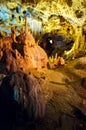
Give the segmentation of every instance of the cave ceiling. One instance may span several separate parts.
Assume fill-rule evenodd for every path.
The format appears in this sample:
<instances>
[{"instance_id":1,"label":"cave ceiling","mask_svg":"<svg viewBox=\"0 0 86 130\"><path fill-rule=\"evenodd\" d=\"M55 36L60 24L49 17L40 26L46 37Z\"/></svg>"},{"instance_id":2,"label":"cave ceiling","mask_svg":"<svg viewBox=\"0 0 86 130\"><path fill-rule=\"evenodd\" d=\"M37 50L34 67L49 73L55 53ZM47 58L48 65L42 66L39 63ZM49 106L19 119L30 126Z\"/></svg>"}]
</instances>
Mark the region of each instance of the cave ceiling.
<instances>
[{"instance_id":1,"label":"cave ceiling","mask_svg":"<svg viewBox=\"0 0 86 130\"><path fill-rule=\"evenodd\" d=\"M67 33L67 29L69 29L69 34L73 34L75 29L78 27L83 27L81 26L86 25L86 4L86 0L49 0L32 0L34 1L28 0L11 0L5 1L1 0L0 7L0 25L0 30L4 31L4 30L8 32L10 26L16 26L18 29L25 25L25 12L28 17L29 17L28 20L29 26L32 31L32 32L37 33L37 30L39 34L41 32L45 33L55 31L57 30L61 32L59 33ZM86 30L86 26L85 27L85 32ZM32 22L33 20L33 24ZM6 29L3 29L4 28Z\"/></svg>"}]
</instances>

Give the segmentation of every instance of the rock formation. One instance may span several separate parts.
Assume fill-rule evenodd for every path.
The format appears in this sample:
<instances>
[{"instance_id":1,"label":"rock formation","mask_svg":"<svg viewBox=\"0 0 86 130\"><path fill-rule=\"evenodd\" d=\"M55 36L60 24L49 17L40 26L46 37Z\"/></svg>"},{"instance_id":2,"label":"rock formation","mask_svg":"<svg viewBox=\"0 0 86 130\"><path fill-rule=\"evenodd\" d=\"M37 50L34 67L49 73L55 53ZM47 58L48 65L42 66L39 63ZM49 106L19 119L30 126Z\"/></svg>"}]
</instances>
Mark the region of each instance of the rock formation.
<instances>
[{"instance_id":1,"label":"rock formation","mask_svg":"<svg viewBox=\"0 0 86 130\"><path fill-rule=\"evenodd\" d=\"M0 71L4 72L5 73L6 73L18 70L22 70L27 72L30 68L43 68L47 67L47 64L48 60L47 55L43 49L38 45L36 44L34 39L31 33L30 32L29 30L28 32L28 26L26 21L26 29L25 31L21 30L20 33L20 35L16 37L16 29L14 28L11 29L12 32L11 37L1 38L0 41L0 51L1 49L0 56L0 66L1 66L3 66L3 70L2 67Z\"/></svg>"},{"instance_id":2,"label":"rock formation","mask_svg":"<svg viewBox=\"0 0 86 130\"><path fill-rule=\"evenodd\" d=\"M28 75L20 71L18 71L13 73L12 73L4 78L0 88L0 106L1 104L0 111L0 128L3 128L5 127L8 130L9 128L9 130L11 129L11 125L19 125L21 126L27 123L27 121L31 122L34 121L39 120L43 118L45 114L45 103L43 95L41 88L41 86L38 80L38 79L35 78L33 74L29 73ZM3 126L4 122L6 126ZM1 126L1 121L2 123L2 127Z\"/></svg>"},{"instance_id":3,"label":"rock formation","mask_svg":"<svg viewBox=\"0 0 86 130\"><path fill-rule=\"evenodd\" d=\"M69 51L65 52L66 56L71 57L75 60L71 61L67 61L65 66L57 69L58 66L62 66L65 64L65 60L61 56L56 59L52 59L55 61L49 65L51 70L47 69L48 70L39 69L47 66L48 59L46 54L44 50L40 46L36 44L34 39L27 27L28 25L26 19L26 28L21 30L19 35L16 35L16 28L11 29L12 33L10 37L6 37L6 35L0 32L0 73L5 73L0 76L0 130L61 130L86 130L86 62L86 58L81 58L76 62L75 58L80 54L81 57L81 50L85 55L86 53L86 0L57 0L59 1L53 0L54 1L48 0L32 0L38 5L32 5L30 11L29 5L24 5L25 9L21 4L13 3L9 4L8 8L4 8L8 6L1 6L0 17L2 23L7 26L12 25L19 27L23 25L22 19L26 16L23 12L29 13L28 14L39 20L40 19L43 25L43 30L45 34L56 32L56 35L53 35L54 40L49 39L50 45L54 42L55 43L62 48L62 53L65 49L63 45L67 43ZM52 50L46 50L47 54L51 55ZM53 45L55 50L52 54L54 54L59 50ZM74 45L70 51L69 43ZM22 2L26 2L30 0L22 0ZM10 11L6 11L9 7ZM37 69L30 69L32 68L39 68ZM41 1L38 4L37 1ZM56 69L55 71L51 68ZM10 17L13 16L13 19ZM45 46L45 43L42 44ZM17 8L20 7L20 9Z\"/></svg>"}]
</instances>

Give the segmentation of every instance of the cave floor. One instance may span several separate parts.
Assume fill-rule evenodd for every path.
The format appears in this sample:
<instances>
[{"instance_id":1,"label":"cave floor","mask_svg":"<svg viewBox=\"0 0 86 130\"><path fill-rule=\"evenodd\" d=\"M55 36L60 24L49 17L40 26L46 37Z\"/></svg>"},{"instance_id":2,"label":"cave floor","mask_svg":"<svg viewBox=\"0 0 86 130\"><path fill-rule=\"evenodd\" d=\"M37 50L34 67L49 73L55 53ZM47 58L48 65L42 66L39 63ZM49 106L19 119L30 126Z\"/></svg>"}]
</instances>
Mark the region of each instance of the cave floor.
<instances>
[{"instance_id":1,"label":"cave floor","mask_svg":"<svg viewBox=\"0 0 86 130\"><path fill-rule=\"evenodd\" d=\"M44 124L42 121L42 125L40 129L47 130L45 129L56 130L85 130L86 128L86 123L85 125L86 119L86 71L85 62L84 64L85 59L82 59L78 61L78 59L77 59L70 61L65 65L53 70L47 70L47 69L39 71L41 75L40 77L43 78L45 74L46 80L43 81L44 84L42 86L43 92L45 96L45 100L47 105L46 109L46 113L44 121ZM80 62L83 60L83 63Z\"/></svg>"},{"instance_id":2,"label":"cave floor","mask_svg":"<svg viewBox=\"0 0 86 130\"><path fill-rule=\"evenodd\" d=\"M13 128L13 130L54 130L86 130L86 66L85 62L86 58L85 56L84 58L72 60L73 61L68 61L65 65L53 70L49 69L39 69L38 71L33 69L34 70L30 70L39 81L41 85L46 105L46 107L45 116L43 120L38 123L30 123L25 127L23 127Z\"/></svg>"}]
</instances>

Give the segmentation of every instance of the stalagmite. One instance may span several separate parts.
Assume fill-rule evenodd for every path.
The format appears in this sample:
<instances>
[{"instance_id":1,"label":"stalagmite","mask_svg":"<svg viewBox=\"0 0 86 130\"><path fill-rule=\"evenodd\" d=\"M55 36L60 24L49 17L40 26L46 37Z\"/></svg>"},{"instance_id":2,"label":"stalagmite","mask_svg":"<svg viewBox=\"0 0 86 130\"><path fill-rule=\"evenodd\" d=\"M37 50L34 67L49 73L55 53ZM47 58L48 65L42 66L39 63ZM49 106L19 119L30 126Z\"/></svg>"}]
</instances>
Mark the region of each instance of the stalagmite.
<instances>
[{"instance_id":1,"label":"stalagmite","mask_svg":"<svg viewBox=\"0 0 86 130\"><path fill-rule=\"evenodd\" d=\"M16 36L16 27L12 27L11 30L11 37L13 41L13 42L17 43Z\"/></svg>"}]
</instances>

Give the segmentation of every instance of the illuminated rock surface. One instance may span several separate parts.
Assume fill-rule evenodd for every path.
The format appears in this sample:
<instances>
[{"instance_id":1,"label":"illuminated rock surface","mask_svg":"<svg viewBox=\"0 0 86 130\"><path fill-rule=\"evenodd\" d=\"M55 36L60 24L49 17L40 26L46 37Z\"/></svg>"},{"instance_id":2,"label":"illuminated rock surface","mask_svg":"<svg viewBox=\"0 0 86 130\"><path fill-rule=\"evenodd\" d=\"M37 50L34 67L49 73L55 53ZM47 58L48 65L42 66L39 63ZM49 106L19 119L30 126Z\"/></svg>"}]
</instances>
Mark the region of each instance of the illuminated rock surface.
<instances>
[{"instance_id":1,"label":"illuminated rock surface","mask_svg":"<svg viewBox=\"0 0 86 130\"><path fill-rule=\"evenodd\" d=\"M66 58L70 58L70 57L74 58L79 56L78 54L84 55L86 53L85 48L86 48L85 43L86 42L85 38L85 34L86 14L86 1L84 0L77 0L79 1L71 0L70 2L67 0L61 0L55 1L57 0L49 1L33 1L33 4L27 4L27 2L31 2L26 0L27 1L21 1L23 2L23 6L20 2L17 1L16 3L14 2L8 2L3 5L2 3L0 7L1 9L0 13L1 13L0 17L1 21L1 25L0 30L4 30L5 32L9 33L10 31L9 27L14 26L16 26L19 31L24 24L25 22L25 17L27 14L28 18L28 24L32 32L36 39L37 41L41 35L45 33L56 32L58 33L56 34L63 34L68 35L74 39L74 43L73 46L70 51L64 52L64 54ZM4 28L4 24L6 25ZM80 47L79 45L80 43Z\"/></svg>"},{"instance_id":2,"label":"illuminated rock surface","mask_svg":"<svg viewBox=\"0 0 86 130\"><path fill-rule=\"evenodd\" d=\"M5 73L15 72L15 71L19 70L23 70L24 72L28 72L29 69L33 68L37 69L42 68L46 68L47 66L47 64L48 60L47 55L43 49L38 45L36 44L34 39L31 33L30 32L29 33L27 28L27 31L28 32L22 32L24 33L20 34L17 40L16 39L15 28L14 31L12 29L12 35L11 37L1 38L0 43L0 51L1 49L0 56L0 72Z\"/></svg>"},{"instance_id":3,"label":"illuminated rock surface","mask_svg":"<svg viewBox=\"0 0 86 130\"><path fill-rule=\"evenodd\" d=\"M3 130L48 130L86 130L86 69L86 57L81 57L83 58L75 59L86 54L86 0L69 0L71 1L65 0L57 0L59 1L54 0L49 2L48 0L46 1L34 1L35 5L24 4L16 3L9 2L7 5L2 3L1 6L0 19L1 25L0 29L5 31L10 36L7 37L6 33L1 32L0 35L0 69L1 74L0 75L0 85L1 83L0 92L0 101L1 105L0 110L0 129ZM32 32L39 33L37 40L39 40L39 36L41 39L42 34L55 34L59 35L64 36L73 40L73 44L72 48L68 51L64 51L64 58L73 59L71 60L65 60L60 57L62 59L63 65L58 68L50 69L41 69L44 67L46 68L48 59L45 51L36 44L35 43L34 39L31 34L27 32L27 35L21 31L20 31L22 27L25 23L25 17L27 14L29 18L28 20L28 24L31 28ZM11 27L17 26L17 34L16 38L13 30L13 35L10 35ZM34 24L35 19L37 23L33 31L31 19L33 19L33 24ZM40 27L38 30L38 23L40 23ZM27 0L22 0L22 2L27 2ZM3 18L3 13L4 11L5 18ZM22 72L18 71L22 69ZM50 42L52 43L52 38ZM22 110L20 110L22 105ZM2 83L3 77L4 79ZM27 37L31 36L30 38ZM37 69L30 69L35 68ZM58 45L61 46L61 44Z\"/></svg>"}]
</instances>

